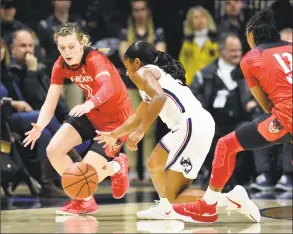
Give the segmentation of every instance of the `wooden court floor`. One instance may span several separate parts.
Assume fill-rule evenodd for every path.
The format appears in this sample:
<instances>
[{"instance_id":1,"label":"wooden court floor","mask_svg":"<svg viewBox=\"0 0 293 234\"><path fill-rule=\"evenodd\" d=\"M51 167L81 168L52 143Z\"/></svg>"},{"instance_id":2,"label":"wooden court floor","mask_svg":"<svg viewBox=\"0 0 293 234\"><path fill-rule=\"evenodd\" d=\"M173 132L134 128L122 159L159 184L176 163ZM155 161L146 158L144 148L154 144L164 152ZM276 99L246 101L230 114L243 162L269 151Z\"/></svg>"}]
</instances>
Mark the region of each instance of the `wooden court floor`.
<instances>
[{"instance_id":1,"label":"wooden court floor","mask_svg":"<svg viewBox=\"0 0 293 234\"><path fill-rule=\"evenodd\" d=\"M263 216L260 224L255 224L237 212L232 212L229 217L224 209L219 209L219 218L218 222L208 225L190 223L186 223L179 221L157 220L138 220L136 216L137 211L149 208L153 204L151 201L154 197L154 192L152 187L131 188L129 192L122 200L108 200L112 195L107 192L108 188L95 197L100 204L100 209L96 214L89 216L55 216L56 207L60 207L62 202L65 204L66 200L61 201L46 199L39 200L27 197L20 196L12 199L5 199L1 198L1 205L5 204L5 210L1 209L1 233L137 233L141 232L148 233L292 233L292 200L255 200ZM25 202L32 202L28 207Z\"/></svg>"}]
</instances>

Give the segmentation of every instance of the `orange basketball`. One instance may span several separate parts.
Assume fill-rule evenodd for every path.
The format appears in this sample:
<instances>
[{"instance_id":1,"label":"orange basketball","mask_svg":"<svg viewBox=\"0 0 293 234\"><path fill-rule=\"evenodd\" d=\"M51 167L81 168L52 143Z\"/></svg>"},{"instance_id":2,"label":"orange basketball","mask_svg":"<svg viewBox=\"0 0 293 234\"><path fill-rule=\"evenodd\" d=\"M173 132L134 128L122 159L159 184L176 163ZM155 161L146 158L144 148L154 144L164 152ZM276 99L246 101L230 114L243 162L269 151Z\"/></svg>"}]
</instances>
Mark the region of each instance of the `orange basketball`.
<instances>
[{"instance_id":1,"label":"orange basketball","mask_svg":"<svg viewBox=\"0 0 293 234\"><path fill-rule=\"evenodd\" d=\"M99 179L96 170L90 165L86 163L82 162L77 162L79 163L74 163L70 168L66 169L62 176L62 186L64 190L65 193L70 197L74 199L78 199L80 200L88 197L94 194L98 186Z\"/></svg>"}]
</instances>

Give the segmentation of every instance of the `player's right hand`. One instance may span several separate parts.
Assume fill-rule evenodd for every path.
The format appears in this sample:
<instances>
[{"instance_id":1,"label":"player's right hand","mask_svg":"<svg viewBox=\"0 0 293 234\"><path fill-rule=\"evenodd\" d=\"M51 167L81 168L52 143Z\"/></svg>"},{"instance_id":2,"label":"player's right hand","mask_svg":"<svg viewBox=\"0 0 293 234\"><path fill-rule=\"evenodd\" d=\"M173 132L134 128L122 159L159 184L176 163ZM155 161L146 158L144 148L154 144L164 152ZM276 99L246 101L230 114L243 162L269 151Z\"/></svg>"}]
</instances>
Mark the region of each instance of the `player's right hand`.
<instances>
[{"instance_id":1,"label":"player's right hand","mask_svg":"<svg viewBox=\"0 0 293 234\"><path fill-rule=\"evenodd\" d=\"M32 123L33 128L29 131L24 134L27 136L23 141L24 145L24 147L27 147L31 142L31 146L30 149L32 150L34 147L36 140L41 136L42 128L38 125L37 125L34 123Z\"/></svg>"},{"instance_id":2,"label":"player's right hand","mask_svg":"<svg viewBox=\"0 0 293 234\"><path fill-rule=\"evenodd\" d=\"M96 130L96 133L99 135L95 137L94 140L98 141L99 145L101 143L105 143L103 147L104 148L108 147L106 146L114 147L114 146L116 143L118 139L111 134L111 132L103 132Z\"/></svg>"}]
</instances>

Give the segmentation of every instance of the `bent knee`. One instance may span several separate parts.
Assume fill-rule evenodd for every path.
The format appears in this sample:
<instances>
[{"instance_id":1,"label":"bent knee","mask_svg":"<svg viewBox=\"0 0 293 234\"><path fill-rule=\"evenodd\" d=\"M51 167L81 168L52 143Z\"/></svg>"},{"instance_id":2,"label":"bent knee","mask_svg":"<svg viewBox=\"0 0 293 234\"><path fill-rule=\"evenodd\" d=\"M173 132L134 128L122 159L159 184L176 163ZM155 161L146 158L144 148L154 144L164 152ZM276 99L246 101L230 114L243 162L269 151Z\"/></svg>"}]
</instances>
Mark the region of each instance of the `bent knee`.
<instances>
[{"instance_id":1,"label":"bent knee","mask_svg":"<svg viewBox=\"0 0 293 234\"><path fill-rule=\"evenodd\" d=\"M46 149L46 152L49 159L55 158L56 157L60 157L60 155L65 155L67 154L69 150L63 145L59 143L55 142L53 142L51 141L48 145Z\"/></svg>"}]
</instances>

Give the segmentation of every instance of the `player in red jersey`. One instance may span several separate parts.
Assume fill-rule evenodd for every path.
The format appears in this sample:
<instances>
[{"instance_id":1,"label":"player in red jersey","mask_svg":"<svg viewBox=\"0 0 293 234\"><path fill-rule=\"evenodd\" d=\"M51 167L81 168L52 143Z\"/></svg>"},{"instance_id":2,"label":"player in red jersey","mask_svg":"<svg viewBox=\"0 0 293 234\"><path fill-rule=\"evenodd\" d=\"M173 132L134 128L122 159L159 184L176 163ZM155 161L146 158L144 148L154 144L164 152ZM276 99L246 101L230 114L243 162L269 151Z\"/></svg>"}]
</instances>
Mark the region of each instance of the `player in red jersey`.
<instances>
[{"instance_id":1,"label":"player in red jersey","mask_svg":"<svg viewBox=\"0 0 293 234\"><path fill-rule=\"evenodd\" d=\"M56 31L55 38L59 51L61 55L55 63L52 72L51 84L47 96L46 100L41 109L37 123L33 125L32 130L26 133L27 137L24 139L25 147L31 143L31 150L41 133L41 132L50 121L54 113L59 98L61 94L63 83L65 79L69 79L77 85L83 90L86 97L85 103L77 106L72 109L69 114L71 116L68 120L58 131L54 136L47 148L47 154L51 163L61 177L63 172L73 164L72 160L68 157L67 153L70 149L86 140L92 140L96 135L95 130L107 131L111 131L123 124L132 114L132 109L130 101L128 97L127 90L118 72L112 63L100 52L88 46L88 38L76 24L69 23L59 27ZM107 176L111 176L113 196L118 199L124 196L129 186L128 175L128 160L126 154L118 154L127 137L122 137L113 148L108 147L104 149L102 145L95 142L91 145L90 149L83 161L93 166L97 171L99 178L99 183L104 180ZM73 200L56 213L59 214L69 214L92 213L97 211L98 207L93 197L82 200Z\"/></svg>"},{"instance_id":2,"label":"player in red jersey","mask_svg":"<svg viewBox=\"0 0 293 234\"><path fill-rule=\"evenodd\" d=\"M235 165L237 153L244 150L248 150L272 146L273 144L287 143L292 140L292 43L281 41L280 36L276 28L272 11L265 8L252 17L248 23L246 32L247 34L247 40L251 49L243 58L241 62L241 67L251 92L265 112L261 117L237 129L231 133L219 139L215 152L211 177L209 187L202 199L192 203L184 204L174 204L173 207L176 212L183 215L189 216L197 222L210 223L214 222L218 219L217 208L216 208L219 195L221 191L233 173ZM242 201L246 198L240 193L237 200L233 201L240 209L253 209L253 207L246 207L245 203L241 208Z\"/></svg>"}]
</instances>

